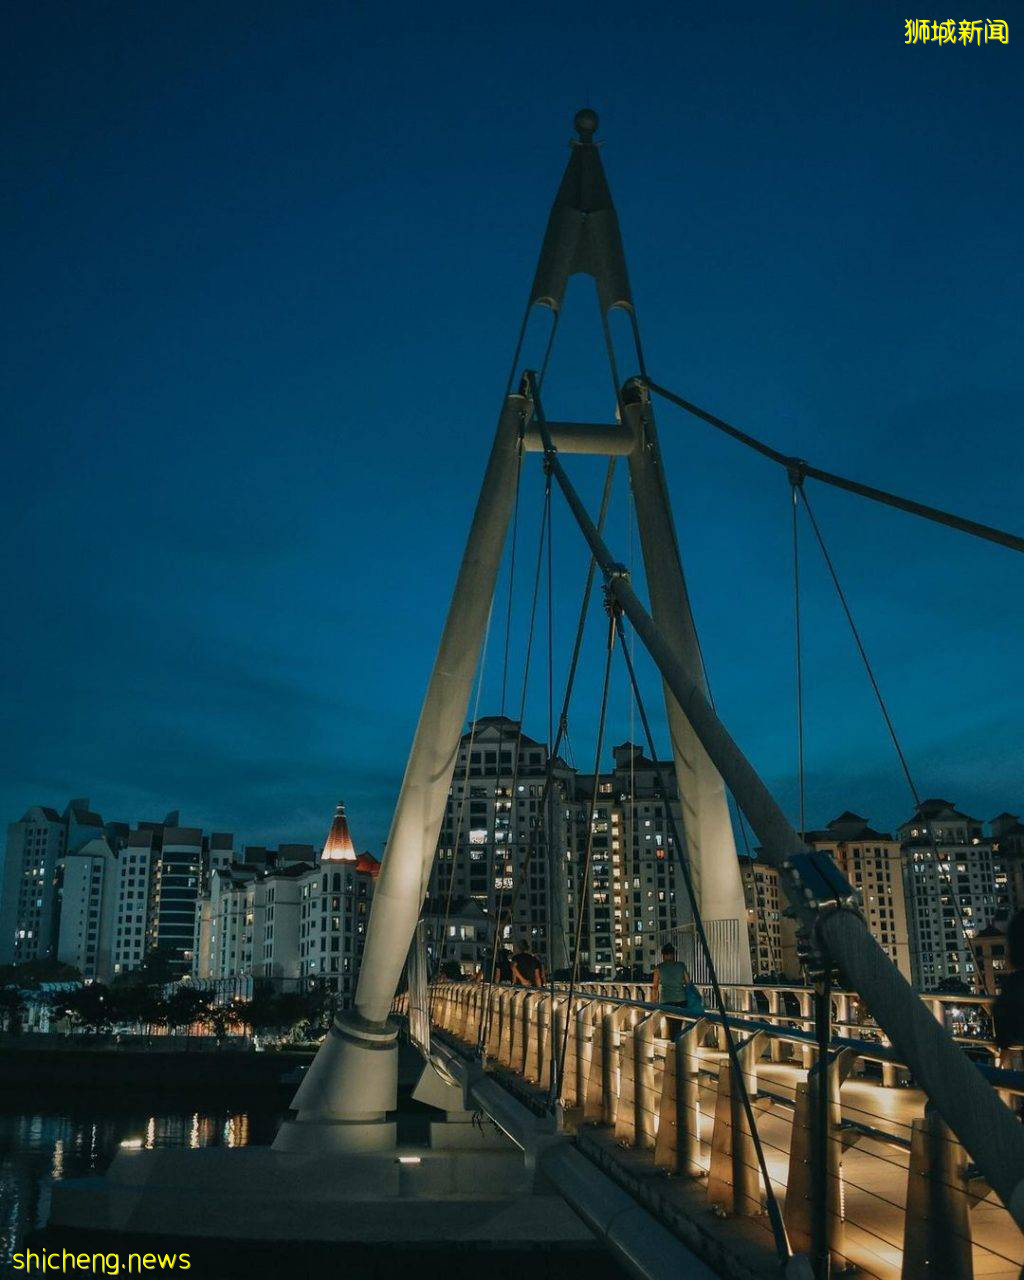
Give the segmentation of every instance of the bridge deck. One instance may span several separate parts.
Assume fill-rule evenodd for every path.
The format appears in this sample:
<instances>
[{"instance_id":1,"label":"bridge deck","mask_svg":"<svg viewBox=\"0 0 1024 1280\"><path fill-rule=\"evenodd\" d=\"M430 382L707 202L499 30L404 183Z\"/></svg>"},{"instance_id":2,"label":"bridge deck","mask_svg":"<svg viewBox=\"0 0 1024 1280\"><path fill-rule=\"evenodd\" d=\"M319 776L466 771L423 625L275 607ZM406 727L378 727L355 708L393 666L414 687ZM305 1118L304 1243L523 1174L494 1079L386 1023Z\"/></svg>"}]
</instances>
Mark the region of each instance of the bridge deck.
<instances>
[{"instance_id":1,"label":"bridge deck","mask_svg":"<svg viewBox=\"0 0 1024 1280\"><path fill-rule=\"evenodd\" d=\"M654 1058L642 1105L648 1109L649 1138L638 1142L634 1128L584 1120L577 1106L567 1111L581 1148L724 1274L778 1274L767 1216L726 1215L710 1204L707 1189L715 1131L720 1067L727 1055L715 1048L699 1049L700 1177L671 1174L656 1166L653 1142L663 1105L663 1071L669 1040L662 1035L653 1039ZM843 1238L841 1257L860 1274L884 1280L900 1280L902 1272L912 1125L924 1115L926 1097L918 1088L886 1086L872 1074L853 1074L840 1086L842 1132L851 1139L842 1156ZM765 1038L764 1056L751 1067L756 1080L755 1118L773 1187L784 1210L790 1173L796 1089L808 1076L791 1045L773 1045ZM1024 1265L1024 1238L997 1197L982 1182L961 1182L957 1192L968 1197L973 1276L981 1280L1017 1280ZM548 1095L535 1071L521 1071L523 1061L540 1061L521 1040L522 1058L503 1047L499 1055L507 1060L490 1065L506 1086L539 1107ZM611 1078L616 1095L613 1111L633 1112L632 1067L622 1072L620 1064L632 1059L633 1028L624 1019ZM545 1017L525 1018L522 1033L544 1039ZM455 1043L466 1043L456 1018ZM963 1272L945 1268L941 1274L960 1277ZM590 1088L592 1062L585 1071Z\"/></svg>"}]
</instances>

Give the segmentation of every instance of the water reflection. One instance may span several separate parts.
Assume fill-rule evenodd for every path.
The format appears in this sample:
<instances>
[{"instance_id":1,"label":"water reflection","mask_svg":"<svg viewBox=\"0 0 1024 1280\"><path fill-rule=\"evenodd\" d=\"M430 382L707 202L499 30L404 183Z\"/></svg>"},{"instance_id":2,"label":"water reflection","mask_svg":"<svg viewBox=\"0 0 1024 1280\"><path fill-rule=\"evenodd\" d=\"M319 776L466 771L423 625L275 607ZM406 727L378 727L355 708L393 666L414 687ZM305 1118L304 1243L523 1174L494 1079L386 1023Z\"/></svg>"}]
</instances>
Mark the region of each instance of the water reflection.
<instances>
[{"instance_id":1,"label":"water reflection","mask_svg":"<svg viewBox=\"0 0 1024 1280\"><path fill-rule=\"evenodd\" d=\"M76 1109L23 1112L0 1112L0 1277L15 1277L11 1261L26 1233L46 1224L52 1180L100 1174L108 1167L122 1141L133 1141L148 1148L195 1148L222 1145L232 1147L270 1144L283 1114L276 1106L242 1111L228 1107L197 1111L193 1108L155 1112L109 1103Z\"/></svg>"}]
</instances>

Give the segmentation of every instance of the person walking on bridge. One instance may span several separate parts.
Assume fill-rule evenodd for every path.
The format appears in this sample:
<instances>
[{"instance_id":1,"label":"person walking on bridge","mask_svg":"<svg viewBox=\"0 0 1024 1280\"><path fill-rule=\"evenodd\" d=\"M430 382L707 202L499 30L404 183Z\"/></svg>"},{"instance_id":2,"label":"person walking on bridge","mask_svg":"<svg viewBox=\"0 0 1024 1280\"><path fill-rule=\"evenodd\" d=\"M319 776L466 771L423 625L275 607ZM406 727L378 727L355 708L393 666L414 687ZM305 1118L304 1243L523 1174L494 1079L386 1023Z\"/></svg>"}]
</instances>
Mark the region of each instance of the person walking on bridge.
<instances>
[{"instance_id":1,"label":"person walking on bridge","mask_svg":"<svg viewBox=\"0 0 1024 1280\"><path fill-rule=\"evenodd\" d=\"M541 987L544 983L543 965L538 955L531 950L529 940L524 937L520 943L520 948L512 957L513 980L519 985L530 987Z\"/></svg>"},{"instance_id":2,"label":"person walking on bridge","mask_svg":"<svg viewBox=\"0 0 1024 1280\"><path fill-rule=\"evenodd\" d=\"M672 943L665 943L661 949L662 963L654 969L652 998L654 1003L673 1006L687 1013L699 1014L704 1012L703 1002L692 981L685 965L676 959L676 951Z\"/></svg>"}]
</instances>

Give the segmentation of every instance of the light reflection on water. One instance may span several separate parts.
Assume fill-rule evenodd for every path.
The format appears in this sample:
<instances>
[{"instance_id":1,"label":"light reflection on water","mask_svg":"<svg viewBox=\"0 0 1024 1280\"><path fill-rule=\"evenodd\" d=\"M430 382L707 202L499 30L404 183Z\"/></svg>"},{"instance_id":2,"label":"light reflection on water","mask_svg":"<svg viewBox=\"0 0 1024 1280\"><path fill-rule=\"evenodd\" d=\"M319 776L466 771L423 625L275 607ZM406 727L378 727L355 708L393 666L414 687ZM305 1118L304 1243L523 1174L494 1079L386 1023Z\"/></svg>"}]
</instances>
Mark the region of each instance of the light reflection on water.
<instances>
[{"instance_id":1,"label":"light reflection on water","mask_svg":"<svg viewBox=\"0 0 1024 1280\"><path fill-rule=\"evenodd\" d=\"M122 1141L135 1139L147 1148L194 1148L223 1145L233 1147L270 1144L283 1114L275 1105L262 1109L211 1108L198 1111L191 1107L154 1113L133 1108L97 1105L64 1111L0 1112L0 1278L25 1274L13 1271L12 1260L26 1233L44 1225L48 1214L51 1180L101 1174L109 1165Z\"/></svg>"}]
</instances>

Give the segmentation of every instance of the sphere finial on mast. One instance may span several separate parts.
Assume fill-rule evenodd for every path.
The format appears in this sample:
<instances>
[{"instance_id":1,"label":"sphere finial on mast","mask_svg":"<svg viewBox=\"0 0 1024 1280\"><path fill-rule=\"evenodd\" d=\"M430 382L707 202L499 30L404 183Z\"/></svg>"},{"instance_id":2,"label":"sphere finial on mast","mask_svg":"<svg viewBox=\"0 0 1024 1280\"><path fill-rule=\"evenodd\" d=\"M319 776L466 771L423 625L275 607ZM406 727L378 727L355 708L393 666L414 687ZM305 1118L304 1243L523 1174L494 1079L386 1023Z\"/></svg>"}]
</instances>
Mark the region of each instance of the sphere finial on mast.
<instances>
[{"instance_id":1,"label":"sphere finial on mast","mask_svg":"<svg viewBox=\"0 0 1024 1280\"><path fill-rule=\"evenodd\" d=\"M592 142L599 123L598 115L594 110L588 107L584 107L577 112L574 119L574 126L582 142Z\"/></svg>"}]
</instances>

